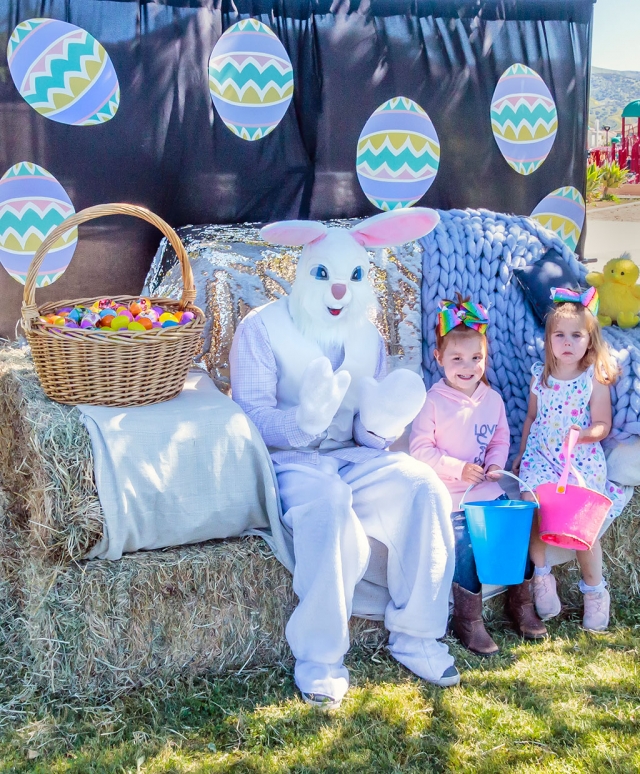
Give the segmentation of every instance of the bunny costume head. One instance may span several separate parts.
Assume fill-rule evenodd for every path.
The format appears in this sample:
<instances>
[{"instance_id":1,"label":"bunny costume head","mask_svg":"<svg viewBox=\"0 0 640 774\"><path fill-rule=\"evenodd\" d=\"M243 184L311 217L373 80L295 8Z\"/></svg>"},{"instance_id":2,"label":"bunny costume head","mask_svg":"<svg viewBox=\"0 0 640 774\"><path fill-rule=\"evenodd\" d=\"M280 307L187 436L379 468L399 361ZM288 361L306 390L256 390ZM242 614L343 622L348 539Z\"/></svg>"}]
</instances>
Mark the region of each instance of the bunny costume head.
<instances>
[{"instance_id":1,"label":"bunny costume head","mask_svg":"<svg viewBox=\"0 0 640 774\"><path fill-rule=\"evenodd\" d=\"M370 310L376 306L375 294L368 278L369 258L366 248L396 246L427 235L436 225L440 217L434 210L423 208L412 208L383 213L367 219L350 229L332 228L315 221L282 221L263 227L260 235L269 243L291 246L304 246L289 299L289 309L295 324L302 333L322 344L344 343L350 332L368 320Z\"/></svg>"}]
</instances>

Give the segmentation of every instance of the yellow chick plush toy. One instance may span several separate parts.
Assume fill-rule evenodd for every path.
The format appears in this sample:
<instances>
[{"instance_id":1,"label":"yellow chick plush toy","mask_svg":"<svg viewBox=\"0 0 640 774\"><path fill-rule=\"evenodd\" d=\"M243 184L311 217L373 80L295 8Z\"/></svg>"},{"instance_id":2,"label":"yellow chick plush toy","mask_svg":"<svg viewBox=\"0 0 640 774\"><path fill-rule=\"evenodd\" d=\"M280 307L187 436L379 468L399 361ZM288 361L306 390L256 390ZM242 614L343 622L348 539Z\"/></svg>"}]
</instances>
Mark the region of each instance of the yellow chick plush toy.
<instances>
[{"instance_id":1,"label":"yellow chick plush toy","mask_svg":"<svg viewBox=\"0 0 640 774\"><path fill-rule=\"evenodd\" d=\"M640 322L640 285L636 285L640 271L638 267L630 258L628 253L624 253L620 258L611 260L606 263L602 272L591 272L586 275L586 280L589 285L597 288L600 301L598 317L601 326L609 326L615 321L620 328L632 328Z\"/></svg>"}]
</instances>

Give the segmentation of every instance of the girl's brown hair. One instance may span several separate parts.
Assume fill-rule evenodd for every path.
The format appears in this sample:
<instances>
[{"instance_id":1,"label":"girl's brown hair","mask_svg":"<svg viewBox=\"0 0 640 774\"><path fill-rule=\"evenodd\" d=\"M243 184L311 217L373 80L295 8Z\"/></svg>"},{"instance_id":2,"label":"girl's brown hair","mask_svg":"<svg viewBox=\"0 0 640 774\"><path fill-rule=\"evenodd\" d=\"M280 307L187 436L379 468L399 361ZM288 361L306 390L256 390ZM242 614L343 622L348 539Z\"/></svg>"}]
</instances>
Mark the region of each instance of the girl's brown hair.
<instances>
[{"instance_id":1,"label":"girl's brown hair","mask_svg":"<svg viewBox=\"0 0 640 774\"><path fill-rule=\"evenodd\" d=\"M441 357L448 343L452 343L456 340L465 338L478 337L482 340L482 346L485 357L488 357L488 343L485 335L474 329L463 324L456 327L443 336L440 332L440 327L438 322L435 329L436 336L436 348ZM455 304L459 306L463 303L470 301L470 297L463 298L461 294L457 291ZM481 379L485 384L490 385L486 376L486 367Z\"/></svg>"},{"instance_id":2,"label":"girl's brown hair","mask_svg":"<svg viewBox=\"0 0 640 774\"><path fill-rule=\"evenodd\" d=\"M541 381L545 387L549 387L548 379L557 364L551 345L551 338L558 320L577 316L584 324L589 336L589 345L579 365L584 372L593 364L596 378L601 384L612 385L616 381L619 375L619 368L611 355L607 342L603 339L598 319L580 303L570 302L563 302L558 304L548 313L545 323L545 362Z\"/></svg>"}]
</instances>

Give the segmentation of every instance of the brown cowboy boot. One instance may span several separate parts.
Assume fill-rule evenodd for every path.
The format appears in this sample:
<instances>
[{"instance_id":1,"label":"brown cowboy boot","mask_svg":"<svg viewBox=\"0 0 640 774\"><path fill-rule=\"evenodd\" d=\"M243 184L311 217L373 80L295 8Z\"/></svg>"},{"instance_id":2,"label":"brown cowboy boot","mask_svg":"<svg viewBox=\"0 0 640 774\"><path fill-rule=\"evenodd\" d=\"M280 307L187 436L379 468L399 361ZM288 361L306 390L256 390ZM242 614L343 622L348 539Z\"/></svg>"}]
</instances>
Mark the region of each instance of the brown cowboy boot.
<instances>
[{"instance_id":1,"label":"brown cowboy boot","mask_svg":"<svg viewBox=\"0 0 640 774\"><path fill-rule=\"evenodd\" d=\"M499 648L485 629L482 613L482 592L473 593L465 589L457 583L453 583L454 606L451 627L454 634L468 650L482 656L489 656L498 652Z\"/></svg>"},{"instance_id":2,"label":"brown cowboy boot","mask_svg":"<svg viewBox=\"0 0 640 774\"><path fill-rule=\"evenodd\" d=\"M533 599L532 579L525 580L521 584L508 587L505 611L513 621L516 631L526 639L540 639L548 636L546 627L535 611Z\"/></svg>"}]
</instances>

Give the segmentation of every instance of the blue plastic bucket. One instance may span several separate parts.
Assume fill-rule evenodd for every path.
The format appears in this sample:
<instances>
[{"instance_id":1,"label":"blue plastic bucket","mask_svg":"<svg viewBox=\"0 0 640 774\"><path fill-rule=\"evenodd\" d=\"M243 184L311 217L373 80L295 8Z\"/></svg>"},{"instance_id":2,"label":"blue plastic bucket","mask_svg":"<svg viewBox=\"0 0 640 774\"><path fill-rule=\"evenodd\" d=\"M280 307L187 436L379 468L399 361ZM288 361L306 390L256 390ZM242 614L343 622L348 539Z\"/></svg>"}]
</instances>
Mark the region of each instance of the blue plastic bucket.
<instances>
[{"instance_id":1,"label":"blue plastic bucket","mask_svg":"<svg viewBox=\"0 0 640 774\"><path fill-rule=\"evenodd\" d=\"M484 584L501 585L517 585L524 580L533 515L538 503L519 500L500 500L465 502L463 496L461 506L464 510L470 535L479 580ZM513 474L502 471L507 475L516 478Z\"/></svg>"},{"instance_id":2,"label":"blue plastic bucket","mask_svg":"<svg viewBox=\"0 0 640 774\"><path fill-rule=\"evenodd\" d=\"M479 579L483 584L504 585L516 585L523 582L525 572L533 515L536 504L519 500L494 500L465 503L464 508Z\"/></svg>"}]
</instances>

